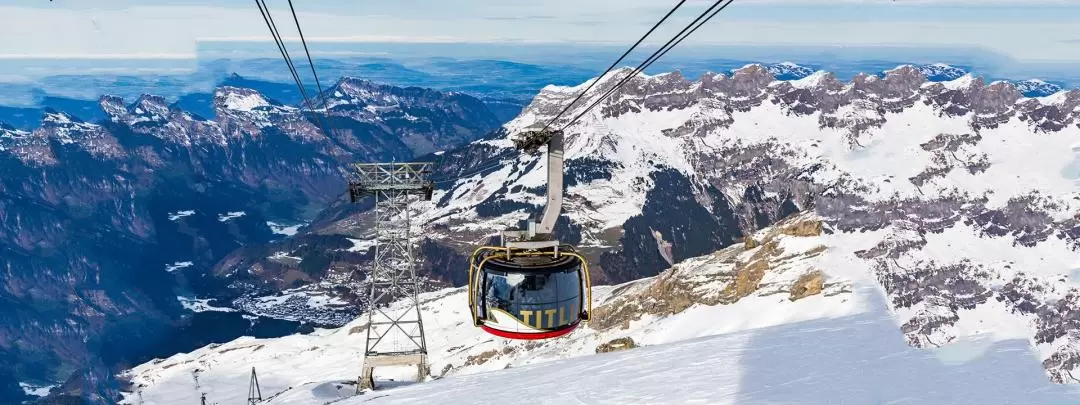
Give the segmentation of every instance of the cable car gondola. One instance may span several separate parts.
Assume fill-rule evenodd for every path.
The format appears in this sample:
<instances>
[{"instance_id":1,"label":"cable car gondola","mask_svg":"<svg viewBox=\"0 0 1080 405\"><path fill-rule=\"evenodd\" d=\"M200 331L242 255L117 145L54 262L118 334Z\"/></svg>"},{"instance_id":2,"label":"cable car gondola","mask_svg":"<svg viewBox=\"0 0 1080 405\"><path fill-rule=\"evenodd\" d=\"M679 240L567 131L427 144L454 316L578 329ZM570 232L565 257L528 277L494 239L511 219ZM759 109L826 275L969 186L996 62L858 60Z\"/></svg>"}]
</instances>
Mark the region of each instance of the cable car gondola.
<instances>
[{"instance_id":1,"label":"cable car gondola","mask_svg":"<svg viewBox=\"0 0 1080 405\"><path fill-rule=\"evenodd\" d=\"M470 271L470 301L475 325L496 336L513 339L546 339L565 335L577 327L581 321L587 321L591 310L591 289L586 260L569 245L564 244L547 248L529 249L506 247L481 247L473 256Z\"/></svg>"},{"instance_id":2,"label":"cable car gondola","mask_svg":"<svg viewBox=\"0 0 1080 405\"><path fill-rule=\"evenodd\" d=\"M548 145L548 189L547 204L540 223L530 222L527 230L504 231L501 235L502 246L483 246L478 248L470 258L469 277L469 303L474 325L493 335L506 338L532 340L553 338L569 334L583 321L588 321L591 313L591 286L586 259L569 244L563 244L554 238L552 232L561 208L563 186L563 158L562 131L528 131L516 141L517 148L534 155L541 146Z\"/></svg>"}]
</instances>

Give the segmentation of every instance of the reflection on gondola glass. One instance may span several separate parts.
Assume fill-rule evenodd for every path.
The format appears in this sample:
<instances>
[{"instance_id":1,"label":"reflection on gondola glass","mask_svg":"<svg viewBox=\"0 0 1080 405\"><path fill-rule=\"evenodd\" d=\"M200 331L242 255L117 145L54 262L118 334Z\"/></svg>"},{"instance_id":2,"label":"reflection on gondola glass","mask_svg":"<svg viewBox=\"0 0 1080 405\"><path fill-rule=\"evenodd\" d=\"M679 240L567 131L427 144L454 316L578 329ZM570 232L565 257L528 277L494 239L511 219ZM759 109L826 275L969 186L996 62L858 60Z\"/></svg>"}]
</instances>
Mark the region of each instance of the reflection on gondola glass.
<instances>
[{"instance_id":1,"label":"reflection on gondola glass","mask_svg":"<svg viewBox=\"0 0 1080 405\"><path fill-rule=\"evenodd\" d=\"M483 284L486 291L485 311L502 311L528 326L537 329L551 330L572 324L577 321L580 310L581 298L579 269L575 267L570 269L548 273L508 273L496 271L485 271Z\"/></svg>"}]
</instances>

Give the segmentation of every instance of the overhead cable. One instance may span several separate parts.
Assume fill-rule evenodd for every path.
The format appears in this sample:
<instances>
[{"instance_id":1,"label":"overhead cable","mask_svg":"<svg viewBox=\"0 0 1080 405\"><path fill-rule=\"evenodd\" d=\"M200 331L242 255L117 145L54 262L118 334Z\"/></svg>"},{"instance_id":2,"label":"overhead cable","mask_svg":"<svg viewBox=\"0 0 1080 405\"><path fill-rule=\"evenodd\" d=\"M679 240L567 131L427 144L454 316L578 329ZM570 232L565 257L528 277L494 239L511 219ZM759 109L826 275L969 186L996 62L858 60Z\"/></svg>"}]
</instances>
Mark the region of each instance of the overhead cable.
<instances>
[{"instance_id":1,"label":"overhead cable","mask_svg":"<svg viewBox=\"0 0 1080 405\"><path fill-rule=\"evenodd\" d=\"M322 99L322 103L325 109L325 104L326 100L324 91L316 71L314 63L310 53L295 10L293 6L292 0L287 0L302 43L308 61L316 83L320 98Z\"/></svg>"},{"instance_id":2,"label":"overhead cable","mask_svg":"<svg viewBox=\"0 0 1080 405\"><path fill-rule=\"evenodd\" d=\"M330 134L314 109L301 80L284 44L284 42L270 14L269 8L265 4L264 0L255 0L256 3L270 31L281 54L285 61L305 103L318 128L321 129L325 136L329 136Z\"/></svg>"},{"instance_id":3,"label":"overhead cable","mask_svg":"<svg viewBox=\"0 0 1080 405\"><path fill-rule=\"evenodd\" d=\"M608 96L620 88L631 79L665 54L671 49L699 28L734 1L730 0L717 0L717 1L660 48L614 86L597 99L588 107L563 126L560 130L564 130L570 126L596 106Z\"/></svg>"},{"instance_id":4,"label":"overhead cable","mask_svg":"<svg viewBox=\"0 0 1080 405\"><path fill-rule=\"evenodd\" d=\"M626 57L632 51L681 6L685 3L686 0L681 0L658 21L640 38L614 62L595 80L591 83L581 92L573 100L545 125L541 131L546 130L597 83Z\"/></svg>"}]
</instances>

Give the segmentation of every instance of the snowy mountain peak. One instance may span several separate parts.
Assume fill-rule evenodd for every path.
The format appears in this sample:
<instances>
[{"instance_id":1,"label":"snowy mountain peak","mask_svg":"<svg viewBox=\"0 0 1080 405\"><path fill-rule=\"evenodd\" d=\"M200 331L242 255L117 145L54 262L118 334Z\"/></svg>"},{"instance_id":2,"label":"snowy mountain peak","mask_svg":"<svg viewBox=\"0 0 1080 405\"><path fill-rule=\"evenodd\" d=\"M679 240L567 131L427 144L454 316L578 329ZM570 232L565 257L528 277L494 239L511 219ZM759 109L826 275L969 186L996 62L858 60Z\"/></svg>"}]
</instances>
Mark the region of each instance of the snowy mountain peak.
<instances>
[{"instance_id":1,"label":"snowy mountain peak","mask_svg":"<svg viewBox=\"0 0 1080 405\"><path fill-rule=\"evenodd\" d=\"M1063 91L1065 90L1061 86L1038 79L1027 79L1013 82L1017 89L1022 92L1025 97L1047 97Z\"/></svg>"},{"instance_id":2,"label":"snowy mountain peak","mask_svg":"<svg viewBox=\"0 0 1080 405\"><path fill-rule=\"evenodd\" d=\"M0 123L0 152L6 151L11 148L20 146L25 144L33 134L30 132L20 130L3 123Z\"/></svg>"},{"instance_id":3,"label":"snowy mountain peak","mask_svg":"<svg viewBox=\"0 0 1080 405\"><path fill-rule=\"evenodd\" d=\"M165 98L157 95L143 94L133 103L127 106L121 97L112 95L106 95L100 98L99 105L112 122L122 123L129 126L134 133L148 134L175 144L190 146L194 143L205 142L222 145L224 138L214 122L197 119L189 113L176 109L169 105Z\"/></svg>"},{"instance_id":4,"label":"snowy mountain peak","mask_svg":"<svg viewBox=\"0 0 1080 405\"><path fill-rule=\"evenodd\" d=\"M9 154L14 156L25 164L36 166L55 164L56 160L52 151L45 133L41 132L29 132L20 130L2 123L0 123L0 153Z\"/></svg>"},{"instance_id":5,"label":"snowy mountain peak","mask_svg":"<svg viewBox=\"0 0 1080 405\"><path fill-rule=\"evenodd\" d=\"M400 109L403 99L388 86L383 85L355 77L344 77L327 91L326 109L359 109L366 112L368 117L374 117L380 112ZM431 91L425 89L419 91Z\"/></svg>"},{"instance_id":6,"label":"snowy mountain peak","mask_svg":"<svg viewBox=\"0 0 1080 405\"><path fill-rule=\"evenodd\" d=\"M21 130L0 121L0 137L18 138L26 136L30 134L29 132Z\"/></svg>"},{"instance_id":7,"label":"snowy mountain peak","mask_svg":"<svg viewBox=\"0 0 1080 405\"><path fill-rule=\"evenodd\" d=\"M99 98L99 107L114 121L118 121L129 113L127 106L126 106L122 97L114 95L104 95Z\"/></svg>"},{"instance_id":8,"label":"snowy mountain peak","mask_svg":"<svg viewBox=\"0 0 1080 405\"><path fill-rule=\"evenodd\" d=\"M268 107L275 106L272 102L256 90L245 88L240 88L229 86L223 86L216 89L214 93L214 103L215 109L220 109L244 112L249 112Z\"/></svg>"},{"instance_id":9,"label":"snowy mountain peak","mask_svg":"<svg viewBox=\"0 0 1080 405\"><path fill-rule=\"evenodd\" d=\"M170 115L170 107L168 101L163 97L158 95L142 94L129 109L132 113L155 118L155 120L162 120Z\"/></svg>"},{"instance_id":10,"label":"snowy mountain peak","mask_svg":"<svg viewBox=\"0 0 1080 405\"><path fill-rule=\"evenodd\" d=\"M124 149L115 138L99 125L86 122L69 114L51 109L46 109L42 121L41 126L34 131L35 135L48 139L62 145L75 145L94 156L105 159L111 159L126 156Z\"/></svg>"},{"instance_id":11,"label":"snowy mountain peak","mask_svg":"<svg viewBox=\"0 0 1080 405\"><path fill-rule=\"evenodd\" d=\"M574 86L548 85L540 90L540 94L547 94L551 96L560 97L555 94L563 94L575 97L580 93L591 86L591 92L600 89L609 89L622 80L636 69L628 66L624 66L613 69L602 76L593 78ZM634 80L637 78L647 78L652 77L642 72L637 74Z\"/></svg>"},{"instance_id":12,"label":"snowy mountain peak","mask_svg":"<svg viewBox=\"0 0 1080 405\"><path fill-rule=\"evenodd\" d=\"M797 88L818 88L826 86L829 84L839 83L834 73L823 71L817 71L798 79L790 80L791 85Z\"/></svg>"},{"instance_id":13,"label":"snowy mountain peak","mask_svg":"<svg viewBox=\"0 0 1080 405\"><path fill-rule=\"evenodd\" d=\"M51 108L46 108L43 114L41 122L43 126L60 127L77 127L92 128L93 124L89 124L78 118L65 112L61 112Z\"/></svg>"},{"instance_id":14,"label":"snowy mountain peak","mask_svg":"<svg viewBox=\"0 0 1080 405\"><path fill-rule=\"evenodd\" d=\"M456 133L463 134L468 133L454 128L492 128L502 122L488 109L488 105L473 97L462 93L440 91L428 88L414 87L399 87L377 83L353 77L344 77L326 91L325 105L316 106L320 113L367 122L377 122L400 133L405 143L420 153L427 153L439 150L435 144L453 144L452 139L462 139L451 134ZM436 139L430 138L431 133L444 134ZM353 144L359 142L355 138L346 141Z\"/></svg>"},{"instance_id":15,"label":"snowy mountain peak","mask_svg":"<svg viewBox=\"0 0 1080 405\"><path fill-rule=\"evenodd\" d=\"M661 73L654 76L659 82L664 83L680 83L688 81L681 71L676 70L669 72Z\"/></svg>"},{"instance_id":16,"label":"snowy mountain peak","mask_svg":"<svg viewBox=\"0 0 1080 405\"><path fill-rule=\"evenodd\" d=\"M887 70L883 72L883 78L887 80L892 79L896 80L903 79L923 81L927 80L926 76L921 68L915 65L905 64L892 69Z\"/></svg>"},{"instance_id":17,"label":"snowy mountain peak","mask_svg":"<svg viewBox=\"0 0 1080 405\"><path fill-rule=\"evenodd\" d=\"M366 99L374 96L378 88L378 84L364 79L346 76L342 78L333 86L329 90L333 97L342 97L349 96ZM342 92L334 95L335 91Z\"/></svg>"},{"instance_id":18,"label":"snowy mountain peak","mask_svg":"<svg viewBox=\"0 0 1080 405\"><path fill-rule=\"evenodd\" d=\"M916 68L930 81L945 81L954 80L968 73L963 69L942 63L934 63L932 64L920 65Z\"/></svg>"},{"instance_id":19,"label":"snowy mountain peak","mask_svg":"<svg viewBox=\"0 0 1080 405\"><path fill-rule=\"evenodd\" d=\"M109 117L114 122L122 122L132 126L138 124L144 127L148 123L164 124L169 120L172 114L172 110L165 98L161 96L148 94L141 94L132 105L125 105L124 101L120 96L108 95L102 96L99 100L100 107Z\"/></svg>"},{"instance_id":20,"label":"snowy mountain peak","mask_svg":"<svg viewBox=\"0 0 1080 405\"><path fill-rule=\"evenodd\" d=\"M760 76L767 75L770 79L774 79L774 78L769 67L760 63L751 63L736 69L732 70L732 77L743 75Z\"/></svg>"},{"instance_id":21,"label":"snowy mountain peak","mask_svg":"<svg viewBox=\"0 0 1080 405\"><path fill-rule=\"evenodd\" d=\"M944 88L951 90L964 90L983 87L985 84L983 79L972 74L968 73L954 79L936 82L942 84Z\"/></svg>"},{"instance_id":22,"label":"snowy mountain peak","mask_svg":"<svg viewBox=\"0 0 1080 405\"><path fill-rule=\"evenodd\" d=\"M287 133L304 139L317 138L319 130L314 123L307 121L302 110L296 107L283 105L269 99L255 89L222 86L215 90L213 102L216 114L216 120L227 134L226 138L241 138L259 135L263 129L273 127L278 123L285 122L294 122L299 128L290 128Z\"/></svg>"},{"instance_id":23,"label":"snowy mountain peak","mask_svg":"<svg viewBox=\"0 0 1080 405\"><path fill-rule=\"evenodd\" d=\"M815 73L816 69L794 63L789 61L779 63L770 65L767 67L770 73L778 80L796 80L805 78Z\"/></svg>"}]
</instances>

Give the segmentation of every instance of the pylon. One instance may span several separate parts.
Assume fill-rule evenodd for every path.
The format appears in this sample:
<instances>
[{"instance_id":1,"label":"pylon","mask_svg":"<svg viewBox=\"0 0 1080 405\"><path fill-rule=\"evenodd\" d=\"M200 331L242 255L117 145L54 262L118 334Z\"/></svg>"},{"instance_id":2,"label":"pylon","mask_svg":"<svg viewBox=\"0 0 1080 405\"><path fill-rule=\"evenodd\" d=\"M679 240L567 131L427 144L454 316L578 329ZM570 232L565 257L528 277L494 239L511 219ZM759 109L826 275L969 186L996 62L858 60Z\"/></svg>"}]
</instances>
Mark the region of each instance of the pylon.
<instances>
[{"instance_id":1,"label":"pylon","mask_svg":"<svg viewBox=\"0 0 1080 405\"><path fill-rule=\"evenodd\" d=\"M431 163L375 163L354 165L356 179L349 182L351 200L355 202L365 196L373 196L375 200L375 228L376 242L371 274L368 278L370 287L368 306L368 325L363 369L357 385L357 391L375 388L373 373L376 366L412 365L417 366L417 381L422 380L427 374L426 342L418 299L419 285L415 272L411 233L411 217L409 206L413 195L425 200L431 200L434 183L425 177L430 171ZM407 298L407 306L400 311L392 311L387 307L396 298Z\"/></svg>"},{"instance_id":2,"label":"pylon","mask_svg":"<svg viewBox=\"0 0 1080 405\"><path fill-rule=\"evenodd\" d=\"M263 400L261 394L261 388L260 388L255 369L256 368L252 367L249 385L248 405L254 405Z\"/></svg>"}]
</instances>

